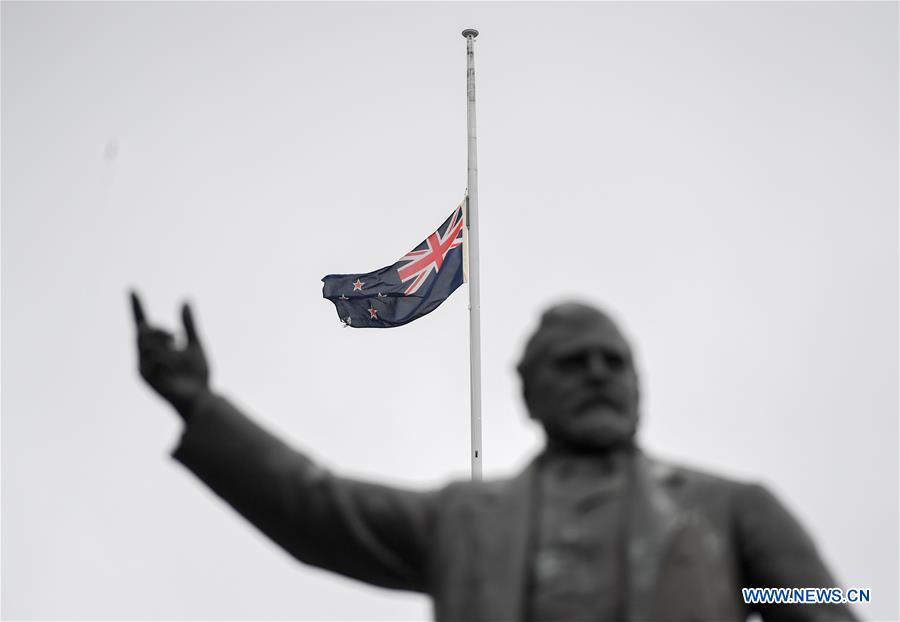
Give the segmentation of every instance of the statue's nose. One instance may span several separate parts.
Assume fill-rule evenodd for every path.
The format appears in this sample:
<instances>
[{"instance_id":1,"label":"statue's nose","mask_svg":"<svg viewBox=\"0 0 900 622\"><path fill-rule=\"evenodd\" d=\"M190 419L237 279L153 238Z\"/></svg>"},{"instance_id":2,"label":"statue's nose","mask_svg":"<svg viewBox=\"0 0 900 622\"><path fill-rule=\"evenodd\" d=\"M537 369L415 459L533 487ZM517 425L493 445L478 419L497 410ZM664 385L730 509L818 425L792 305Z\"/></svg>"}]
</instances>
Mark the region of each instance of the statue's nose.
<instances>
[{"instance_id":1,"label":"statue's nose","mask_svg":"<svg viewBox=\"0 0 900 622\"><path fill-rule=\"evenodd\" d=\"M586 363L588 375L593 379L600 380L605 380L608 376L610 369L606 358L602 352L588 352Z\"/></svg>"}]
</instances>

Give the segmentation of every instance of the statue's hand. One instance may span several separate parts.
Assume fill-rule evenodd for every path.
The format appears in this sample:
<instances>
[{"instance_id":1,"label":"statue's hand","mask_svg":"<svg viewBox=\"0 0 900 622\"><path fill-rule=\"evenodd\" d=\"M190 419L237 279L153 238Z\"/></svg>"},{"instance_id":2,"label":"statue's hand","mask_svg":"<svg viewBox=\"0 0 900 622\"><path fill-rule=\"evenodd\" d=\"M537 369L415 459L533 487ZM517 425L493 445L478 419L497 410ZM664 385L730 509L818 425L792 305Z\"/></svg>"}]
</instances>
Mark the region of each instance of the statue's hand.
<instances>
[{"instance_id":1,"label":"statue's hand","mask_svg":"<svg viewBox=\"0 0 900 622\"><path fill-rule=\"evenodd\" d=\"M189 415L192 404L201 396L209 392L209 367L195 328L190 308L186 303L182 309L182 319L187 339L186 345L182 348L175 347L173 335L167 331L150 326L147 322L137 293L131 292L132 307L137 330L137 340L140 374L153 389L173 405L186 420Z\"/></svg>"}]
</instances>

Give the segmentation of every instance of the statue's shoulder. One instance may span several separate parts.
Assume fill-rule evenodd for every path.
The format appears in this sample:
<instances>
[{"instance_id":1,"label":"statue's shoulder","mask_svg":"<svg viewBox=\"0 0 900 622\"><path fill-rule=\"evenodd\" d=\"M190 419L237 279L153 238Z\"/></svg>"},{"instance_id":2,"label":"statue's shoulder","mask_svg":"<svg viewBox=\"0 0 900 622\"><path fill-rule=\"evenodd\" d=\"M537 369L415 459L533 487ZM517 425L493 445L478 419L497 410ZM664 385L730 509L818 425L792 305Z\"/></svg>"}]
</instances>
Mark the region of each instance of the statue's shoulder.
<instances>
[{"instance_id":1,"label":"statue's shoulder","mask_svg":"<svg viewBox=\"0 0 900 622\"><path fill-rule=\"evenodd\" d=\"M678 485L701 490L737 492L756 485L747 483L736 478L704 469L652 457L647 457L646 461L649 471L658 482L665 484Z\"/></svg>"},{"instance_id":2,"label":"statue's shoulder","mask_svg":"<svg viewBox=\"0 0 900 622\"><path fill-rule=\"evenodd\" d=\"M533 466L529 465L517 473L502 477L486 479L481 481L457 480L445 485L440 491L440 496L445 504L481 504L520 495L530 485Z\"/></svg>"}]
</instances>

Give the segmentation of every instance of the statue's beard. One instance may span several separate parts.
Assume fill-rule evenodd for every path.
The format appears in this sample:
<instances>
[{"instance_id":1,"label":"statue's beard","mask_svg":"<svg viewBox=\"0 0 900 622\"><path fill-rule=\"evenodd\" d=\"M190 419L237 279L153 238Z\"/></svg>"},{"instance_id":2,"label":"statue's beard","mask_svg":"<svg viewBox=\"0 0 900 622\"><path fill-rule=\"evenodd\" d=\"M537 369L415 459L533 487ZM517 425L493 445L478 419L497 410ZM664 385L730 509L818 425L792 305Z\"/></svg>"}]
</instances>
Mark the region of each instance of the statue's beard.
<instances>
[{"instance_id":1,"label":"statue's beard","mask_svg":"<svg viewBox=\"0 0 900 622\"><path fill-rule=\"evenodd\" d=\"M638 417L636 412L624 411L618 409L604 400L586 402L582 409L567 414L555 413L548 417L535 417L543 423L549 441L558 446L566 446L577 451L604 451L632 445L637 429Z\"/></svg>"}]
</instances>

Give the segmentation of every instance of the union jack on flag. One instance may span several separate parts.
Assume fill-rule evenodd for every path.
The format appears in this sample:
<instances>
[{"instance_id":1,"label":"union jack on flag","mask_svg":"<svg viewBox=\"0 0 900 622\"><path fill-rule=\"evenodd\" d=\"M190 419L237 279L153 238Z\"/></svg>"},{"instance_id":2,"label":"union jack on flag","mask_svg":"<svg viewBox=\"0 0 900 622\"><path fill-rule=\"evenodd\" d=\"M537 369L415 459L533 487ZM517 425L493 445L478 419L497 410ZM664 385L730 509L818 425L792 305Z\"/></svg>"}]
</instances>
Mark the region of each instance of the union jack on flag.
<instances>
[{"instance_id":1,"label":"union jack on flag","mask_svg":"<svg viewBox=\"0 0 900 622\"><path fill-rule=\"evenodd\" d=\"M409 262L397 270L402 282L413 280L404 293L408 296L418 291L432 273L440 270L447 255L452 249L462 246L463 242L463 210L461 204L452 214L449 221L431 235L414 250L402 257L399 262Z\"/></svg>"},{"instance_id":2,"label":"union jack on flag","mask_svg":"<svg viewBox=\"0 0 900 622\"><path fill-rule=\"evenodd\" d=\"M345 326L386 328L406 324L432 311L464 282L463 266L464 236L464 200L440 227L411 251L391 265L369 273L339 274L328 275L323 278L323 296L334 303L340 320Z\"/></svg>"}]
</instances>

